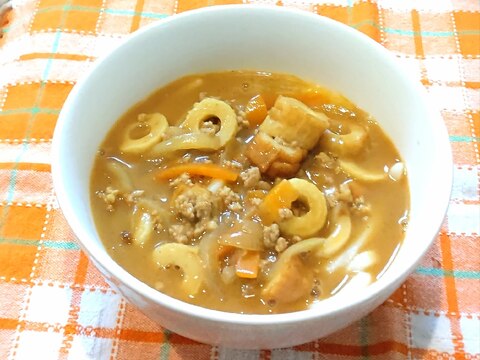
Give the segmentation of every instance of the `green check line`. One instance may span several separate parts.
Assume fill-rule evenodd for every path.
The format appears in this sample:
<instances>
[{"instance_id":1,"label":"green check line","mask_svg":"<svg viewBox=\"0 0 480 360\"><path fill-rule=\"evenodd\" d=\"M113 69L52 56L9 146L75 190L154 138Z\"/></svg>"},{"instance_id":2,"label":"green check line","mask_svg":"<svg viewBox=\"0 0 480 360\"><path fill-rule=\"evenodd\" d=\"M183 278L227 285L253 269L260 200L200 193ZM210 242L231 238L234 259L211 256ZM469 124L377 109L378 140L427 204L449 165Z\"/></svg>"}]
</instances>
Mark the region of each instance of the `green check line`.
<instances>
[{"instance_id":1,"label":"green check line","mask_svg":"<svg viewBox=\"0 0 480 360\"><path fill-rule=\"evenodd\" d=\"M434 37L451 37L457 35L480 35L480 30L461 30L456 32L450 31L416 31L410 30L398 29L387 27L382 27L376 22L372 20L365 20L354 24L350 24L350 26L356 29L360 28L367 25L372 26L379 30L386 32L384 33L406 36L411 36Z\"/></svg>"},{"instance_id":2,"label":"green check line","mask_svg":"<svg viewBox=\"0 0 480 360\"><path fill-rule=\"evenodd\" d=\"M70 250L80 250L78 244L72 241L58 241L44 240L41 247L53 249ZM10 244L17 245L34 246L38 247L40 244L40 240L36 240L14 239L0 238L0 244Z\"/></svg>"},{"instance_id":3,"label":"green check line","mask_svg":"<svg viewBox=\"0 0 480 360\"><path fill-rule=\"evenodd\" d=\"M416 269L415 273L420 275L424 275L438 277L452 277L460 279L473 279L475 280L480 279L480 271L474 271L452 270L447 270L436 268L428 268L420 267Z\"/></svg>"},{"instance_id":4,"label":"green check line","mask_svg":"<svg viewBox=\"0 0 480 360\"><path fill-rule=\"evenodd\" d=\"M475 280L480 279L480 271L453 270L453 271L434 268L418 267L414 273L421 275L440 277L453 277L461 279L473 279ZM80 248L76 242L72 241L61 241L43 240L42 246L46 248L66 250L79 250ZM9 244L31 246L39 246L41 240L16 239L0 238L0 244Z\"/></svg>"},{"instance_id":5,"label":"green check line","mask_svg":"<svg viewBox=\"0 0 480 360\"><path fill-rule=\"evenodd\" d=\"M96 12L98 13L103 12L109 14L116 15L139 16L146 18L160 19L164 18L168 16L167 14L161 14L149 12L138 12L133 10L123 9L111 9L107 8L101 9L102 8L83 6L69 5L57 6L51 6L39 9L37 13L45 13L51 11L71 11L92 12Z\"/></svg>"},{"instance_id":6,"label":"green check line","mask_svg":"<svg viewBox=\"0 0 480 360\"><path fill-rule=\"evenodd\" d=\"M451 142L480 142L480 137L463 136L455 135L450 135L449 138Z\"/></svg>"},{"instance_id":7,"label":"green check line","mask_svg":"<svg viewBox=\"0 0 480 360\"><path fill-rule=\"evenodd\" d=\"M369 315L364 316L360 321L360 337L359 339L361 347L362 360L367 360L370 358L369 353L368 345L369 341L368 342L369 335L368 337L369 321Z\"/></svg>"},{"instance_id":8,"label":"green check line","mask_svg":"<svg viewBox=\"0 0 480 360\"><path fill-rule=\"evenodd\" d=\"M32 107L30 108L21 108L4 110L0 111L0 116L5 115L10 115L26 113L33 114L41 113L44 114L50 114L57 115L60 113L60 109L55 109L36 107Z\"/></svg>"},{"instance_id":9,"label":"green check line","mask_svg":"<svg viewBox=\"0 0 480 360\"><path fill-rule=\"evenodd\" d=\"M171 347L170 342L170 338L172 333L169 330L165 329L164 330L164 341L161 347L160 355L160 359L163 360L168 360L169 358Z\"/></svg>"}]
</instances>

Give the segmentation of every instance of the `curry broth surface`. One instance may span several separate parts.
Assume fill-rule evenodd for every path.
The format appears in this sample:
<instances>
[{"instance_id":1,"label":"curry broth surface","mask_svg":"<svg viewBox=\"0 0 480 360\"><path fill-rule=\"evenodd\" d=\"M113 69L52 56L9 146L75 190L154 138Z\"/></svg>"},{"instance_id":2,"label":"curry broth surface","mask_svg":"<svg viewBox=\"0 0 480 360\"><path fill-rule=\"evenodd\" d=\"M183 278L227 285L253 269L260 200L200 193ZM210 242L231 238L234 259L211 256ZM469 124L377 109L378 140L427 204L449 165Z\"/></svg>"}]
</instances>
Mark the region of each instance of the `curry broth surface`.
<instances>
[{"instance_id":1,"label":"curry broth surface","mask_svg":"<svg viewBox=\"0 0 480 360\"><path fill-rule=\"evenodd\" d=\"M184 294L178 286L182 276L182 272L172 268L162 270L152 259L152 252L159 244L172 241L165 227L156 231L151 239L142 246L127 244L120 234L131 229L132 206L124 201L117 201L113 211L107 211L103 200L97 195L109 186L117 187L117 181L106 166L107 162L115 159L129 165L129 176L135 189L145 190L144 195L155 199L168 210L173 190L169 183L154 181L154 173L160 169L167 168L178 163L178 158L190 152L193 160L207 158L218 163L226 151L232 159L244 161L245 141L250 141L256 129L241 129L230 145L214 154L200 151L181 151L173 158L150 159L142 155L123 154L119 149L126 127L137 119L138 114L159 112L167 118L170 125L179 125L193 105L203 96L218 98L229 103L237 113L243 110L250 99L259 94L269 94L273 99L278 95L291 96L317 86L289 75L244 71L232 71L188 76L172 82L133 107L117 121L102 144L95 161L91 179L91 200L93 214L99 234L110 256L130 273L147 284L173 297L204 307L236 313L273 313L303 310L315 301L327 298L338 291L348 278L355 274L344 267L330 275L325 269L328 259L319 259L312 256L304 258L304 263L320 282L320 291L312 292L293 302L281 304L272 304L262 298L261 289L266 280L262 274L258 279L236 279L229 285L219 283L217 291L205 285L199 293L193 296ZM368 214L352 214L352 239L358 236L367 225L373 227L371 236L359 251L370 250L376 254L376 261L368 270L374 279L382 273L404 237L404 229L409 207L409 195L406 176L397 181L383 181L379 183L358 185L370 209ZM347 158L372 171L377 172L401 160L392 143L373 120L367 114L350 104L348 109L335 105L336 95L325 90L325 101L310 106L315 110L322 111L330 118L341 134L342 124L357 123L368 130L368 141L361 153ZM328 177L337 185L348 179L346 173L340 173L317 166L315 155L322 150L318 146L309 152L296 177L307 179L315 184L324 192L329 188ZM327 237L333 230L335 225L328 216L327 223L317 235ZM229 185L245 200L247 192L240 182ZM271 250L262 253L262 259L275 260L280 254ZM261 178L273 184L274 179ZM206 179L197 179L201 184Z\"/></svg>"}]
</instances>

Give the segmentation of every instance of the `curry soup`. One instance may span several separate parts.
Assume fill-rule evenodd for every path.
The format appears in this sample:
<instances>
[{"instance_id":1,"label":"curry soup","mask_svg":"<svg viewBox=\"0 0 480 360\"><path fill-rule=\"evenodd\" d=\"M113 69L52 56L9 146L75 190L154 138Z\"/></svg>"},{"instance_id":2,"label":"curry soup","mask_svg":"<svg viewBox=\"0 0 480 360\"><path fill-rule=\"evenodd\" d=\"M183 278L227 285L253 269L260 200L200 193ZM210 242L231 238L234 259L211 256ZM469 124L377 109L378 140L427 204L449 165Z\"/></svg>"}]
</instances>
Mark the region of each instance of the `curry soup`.
<instances>
[{"instance_id":1,"label":"curry soup","mask_svg":"<svg viewBox=\"0 0 480 360\"><path fill-rule=\"evenodd\" d=\"M91 178L91 199L93 214L99 234L112 258L138 279L168 295L199 306L230 312L263 314L299 311L342 291L354 291L371 283L381 275L401 244L408 219L409 194L405 168L396 149L374 119L340 95L289 75L246 71L231 71L188 76L168 84L131 109L115 124L98 151Z\"/></svg>"}]
</instances>

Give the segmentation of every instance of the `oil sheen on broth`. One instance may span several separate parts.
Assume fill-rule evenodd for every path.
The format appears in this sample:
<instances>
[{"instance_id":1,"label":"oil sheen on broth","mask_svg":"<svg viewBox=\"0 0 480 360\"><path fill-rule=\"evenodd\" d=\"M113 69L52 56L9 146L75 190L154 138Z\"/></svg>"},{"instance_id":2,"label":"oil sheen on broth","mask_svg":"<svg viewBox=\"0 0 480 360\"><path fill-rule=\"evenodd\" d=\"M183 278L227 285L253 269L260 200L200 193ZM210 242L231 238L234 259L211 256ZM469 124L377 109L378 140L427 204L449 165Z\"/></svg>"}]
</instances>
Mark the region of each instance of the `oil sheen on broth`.
<instances>
[{"instance_id":1,"label":"oil sheen on broth","mask_svg":"<svg viewBox=\"0 0 480 360\"><path fill-rule=\"evenodd\" d=\"M129 110L112 128L98 151L91 178L91 203L98 232L112 258L138 279L166 294L193 304L229 312L266 314L304 310L317 302L341 292L354 291L371 283L381 275L401 244L408 219L409 195L405 169L396 149L374 120L341 95L289 75L247 71L230 71L188 76L168 84Z\"/></svg>"}]
</instances>

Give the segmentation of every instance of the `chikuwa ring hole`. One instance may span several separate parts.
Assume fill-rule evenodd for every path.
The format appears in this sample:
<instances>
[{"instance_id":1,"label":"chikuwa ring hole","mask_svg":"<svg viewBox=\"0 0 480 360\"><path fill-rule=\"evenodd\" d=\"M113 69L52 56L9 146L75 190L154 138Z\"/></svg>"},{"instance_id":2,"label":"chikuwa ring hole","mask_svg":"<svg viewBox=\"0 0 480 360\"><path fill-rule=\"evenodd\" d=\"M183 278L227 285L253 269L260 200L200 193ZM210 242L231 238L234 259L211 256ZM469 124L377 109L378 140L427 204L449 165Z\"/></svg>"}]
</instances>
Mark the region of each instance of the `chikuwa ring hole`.
<instances>
[{"instance_id":1,"label":"chikuwa ring hole","mask_svg":"<svg viewBox=\"0 0 480 360\"><path fill-rule=\"evenodd\" d=\"M291 209L294 215L295 216L299 217L304 215L310 211L310 208L307 202L298 199L294 201L291 206Z\"/></svg>"},{"instance_id":2,"label":"chikuwa ring hole","mask_svg":"<svg viewBox=\"0 0 480 360\"><path fill-rule=\"evenodd\" d=\"M200 130L207 132L212 132L210 133L215 134L219 132L221 127L221 122L219 118L214 116L207 118L201 122L200 126Z\"/></svg>"}]
</instances>

